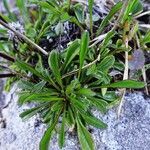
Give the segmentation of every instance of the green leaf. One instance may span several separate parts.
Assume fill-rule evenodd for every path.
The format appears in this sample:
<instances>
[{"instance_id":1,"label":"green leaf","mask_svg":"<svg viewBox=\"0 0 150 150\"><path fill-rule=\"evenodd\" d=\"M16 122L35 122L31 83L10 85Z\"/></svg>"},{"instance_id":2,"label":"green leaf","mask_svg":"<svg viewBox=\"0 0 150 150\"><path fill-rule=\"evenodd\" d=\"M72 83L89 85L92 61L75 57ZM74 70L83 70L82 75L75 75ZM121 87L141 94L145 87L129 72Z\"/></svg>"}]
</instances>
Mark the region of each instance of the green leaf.
<instances>
[{"instance_id":1,"label":"green leaf","mask_svg":"<svg viewBox=\"0 0 150 150\"><path fill-rule=\"evenodd\" d=\"M71 62L79 52L79 40L75 40L69 47L68 49L67 47L67 53L65 58L64 67L64 71L66 69Z\"/></svg>"},{"instance_id":2,"label":"green leaf","mask_svg":"<svg viewBox=\"0 0 150 150\"><path fill-rule=\"evenodd\" d=\"M80 66L79 75L80 77L81 70L83 66L85 59L85 58L87 54L89 41L89 35L88 31L85 31L82 36L80 47L79 58Z\"/></svg>"},{"instance_id":3,"label":"green leaf","mask_svg":"<svg viewBox=\"0 0 150 150\"><path fill-rule=\"evenodd\" d=\"M19 9L22 16L26 23L30 22L29 21L29 17L30 19L28 12L26 5L27 5L27 0L16 0L16 4Z\"/></svg>"},{"instance_id":4,"label":"green leaf","mask_svg":"<svg viewBox=\"0 0 150 150\"><path fill-rule=\"evenodd\" d=\"M56 112L54 111L56 111L63 106L63 101L57 101L52 105L51 110L52 111Z\"/></svg>"},{"instance_id":5,"label":"green leaf","mask_svg":"<svg viewBox=\"0 0 150 150\"><path fill-rule=\"evenodd\" d=\"M103 99L110 102L111 102L116 100L120 97L116 95L115 91L107 91L107 92L104 96L100 96L99 94L99 96Z\"/></svg>"},{"instance_id":6,"label":"green leaf","mask_svg":"<svg viewBox=\"0 0 150 150\"><path fill-rule=\"evenodd\" d=\"M18 101L19 105L22 105L27 98L32 94L30 93L22 93L24 94L20 94L19 97Z\"/></svg>"},{"instance_id":7,"label":"green leaf","mask_svg":"<svg viewBox=\"0 0 150 150\"><path fill-rule=\"evenodd\" d=\"M81 115L87 123L97 128L102 128L103 129L107 127L107 125L100 120L95 117L88 114L81 113Z\"/></svg>"},{"instance_id":8,"label":"green leaf","mask_svg":"<svg viewBox=\"0 0 150 150\"><path fill-rule=\"evenodd\" d=\"M36 71L32 66L28 64L23 61L19 60L16 60L16 63L15 63L21 70L28 71L41 78L45 80L45 79L40 72Z\"/></svg>"},{"instance_id":9,"label":"green leaf","mask_svg":"<svg viewBox=\"0 0 150 150\"><path fill-rule=\"evenodd\" d=\"M82 100L78 98L74 98L70 97L71 102L74 106L75 107L80 111L83 112L81 111L86 111L88 106L87 103L83 102Z\"/></svg>"},{"instance_id":10,"label":"green leaf","mask_svg":"<svg viewBox=\"0 0 150 150\"><path fill-rule=\"evenodd\" d=\"M117 34L116 33L114 30L110 30L112 31L108 32L102 44L101 49L101 53L103 53L103 52L106 48L106 47L110 45L110 42L112 38L113 37Z\"/></svg>"},{"instance_id":11,"label":"green leaf","mask_svg":"<svg viewBox=\"0 0 150 150\"><path fill-rule=\"evenodd\" d=\"M73 93L74 93L75 90L80 88L81 86L78 80L76 79L74 80L72 80L70 84L66 86L66 94L69 95Z\"/></svg>"},{"instance_id":12,"label":"green leaf","mask_svg":"<svg viewBox=\"0 0 150 150\"><path fill-rule=\"evenodd\" d=\"M71 108L71 107L72 106L68 107L67 116L66 115L66 120L70 126L74 125L75 123L74 114Z\"/></svg>"},{"instance_id":13,"label":"green leaf","mask_svg":"<svg viewBox=\"0 0 150 150\"><path fill-rule=\"evenodd\" d=\"M94 92L90 89L85 88L81 88L77 93L77 94L87 96L95 96L97 94Z\"/></svg>"},{"instance_id":14,"label":"green leaf","mask_svg":"<svg viewBox=\"0 0 150 150\"><path fill-rule=\"evenodd\" d=\"M93 105L99 110L104 113L107 111L107 106L108 104L105 100L93 97L88 97L88 98L92 104Z\"/></svg>"},{"instance_id":15,"label":"green leaf","mask_svg":"<svg viewBox=\"0 0 150 150\"><path fill-rule=\"evenodd\" d=\"M39 149L42 150L48 150L49 148L49 142L51 138L52 134L52 132L55 128L56 124L57 124L60 113L62 109L57 111L59 112L58 113L55 117L52 123L53 124L50 124L48 128L45 132L44 135L41 140L40 143Z\"/></svg>"},{"instance_id":16,"label":"green leaf","mask_svg":"<svg viewBox=\"0 0 150 150\"><path fill-rule=\"evenodd\" d=\"M60 21L55 27L55 32L57 36L60 35L62 35L64 32L64 28L62 23Z\"/></svg>"},{"instance_id":17,"label":"green leaf","mask_svg":"<svg viewBox=\"0 0 150 150\"><path fill-rule=\"evenodd\" d=\"M3 0L3 4L5 8L7 13L12 20L13 21L17 20L16 19L16 17L10 10L10 8L8 4L8 0Z\"/></svg>"},{"instance_id":18,"label":"green leaf","mask_svg":"<svg viewBox=\"0 0 150 150\"><path fill-rule=\"evenodd\" d=\"M60 14L59 10L54 7L54 6L47 2L41 1L40 0L39 4L43 9L47 9L52 13L58 15Z\"/></svg>"},{"instance_id":19,"label":"green leaf","mask_svg":"<svg viewBox=\"0 0 150 150\"><path fill-rule=\"evenodd\" d=\"M102 88L106 88L104 87L109 88L130 88L137 89L142 88L146 85L145 84L144 82L140 82L132 80L125 80L117 82L116 82L106 85L101 86Z\"/></svg>"},{"instance_id":20,"label":"green leaf","mask_svg":"<svg viewBox=\"0 0 150 150\"><path fill-rule=\"evenodd\" d=\"M57 54L56 50L55 50L51 51L51 52L49 56L48 63L49 63L49 67L50 67L52 71L54 76L55 76L56 80L61 87L62 89L63 87L62 81L61 77L59 64L58 59L58 52Z\"/></svg>"},{"instance_id":21,"label":"green leaf","mask_svg":"<svg viewBox=\"0 0 150 150\"><path fill-rule=\"evenodd\" d=\"M93 8L94 0L88 0L88 5L90 17L90 28L92 35L93 33L93 16L92 11L93 13Z\"/></svg>"},{"instance_id":22,"label":"green leaf","mask_svg":"<svg viewBox=\"0 0 150 150\"><path fill-rule=\"evenodd\" d=\"M77 120L77 129L79 141L81 145L82 149L83 150L94 150L95 149L94 142L89 132L82 124L80 120Z\"/></svg>"},{"instance_id":23,"label":"green leaf","mask_svg":"<svg viewBox=\"0 0 150 150\"><path fill-rule=\"evenodd\" d=\"M98 63L98 69L103 72L108 72L109 69L114 65L115 59L113 55L109 55L111 56L106 56L100 63L99 65Z\"/></svg>"},{"instance_id":24,"label":"green leaf","mask_svg":"<svg viewBox=\"0 0 150 150\"><path fill-rule=\"evenodd\" d=\"M101 33L104 29L110 22L113 18L116 13L120 10L123 4L123 2L118 2L117 4L113 6L113 7L110 11L108 15L106 17L101 23L99 28L97 32L97 35L101 34Z\"/></svg>"},{"instance_id":25,"label":"green leaf","mask_svg":"<svg viewBox=\"0 0 150 150\"><path fill-rule=\"evenodd\" d=\"M65 120L66 115L66 111L63 112L63 117L61 125L61 127L58 140L59 142L59 147L62 149L64 145L65 139L65 122L66 118Z\"/></svg>"},{"instance_id":26,"label":"green leaf","mask_svg":"<svg viewBox=\"0 0 150 150\"><path fill-rule=\"evenodd\" d=\"M75 4L74 10L77 20L78 18L79 23L84 23L85 19L84 15L86 15L84 13L83 6L79 4L77 4L76 6Z\"/></svg>"},{"instance_id":27,"label":"green leaf","mask_svg":"<svg viewBox=\"0 0 150 150\"><path fill-rule=\"evenodd\" d=\"M40 105L36 107L29 109L20 114L19 116L24 119L28 119L35 115L40 111L45 108L43 107L47 105L48 104L43 104L41 105Z\"/></svg>"},{"instance_id":28,"label":"green leaf","mask_svg":"<svg viewBox=\"0 0 150 150\"><path fill-rule=\"evenodd\" d=\"M129 0L128 3L128 4L125 10L123 17L122 16L122 21L125 22L130 16L135 15L142 11L143 9L142 4L140 0Z\"/></svg>"},{"instance_id":29,"label":"green leaf","mask_svg":"<svg viewBox=\"0 0 150 150\"><path fill-rule=\"evenodd\" d=\"M17 87L23 90L29 90L29 91L33 89L34 85L34 84L28 81L22 80L20 80L17 85Z\"/></svg>"},{"instance_id":30,"label":"green leaf","mask_svg":"<svg viewBox=\"0 0 150 150\"><path fill-rule=\"evenodd\" d=\"M44 87L46 83L45 81L42 81L38 83L33 86L33 90L32 91L36 92L40 92Z\"/></svg>"},{"instance_id":31,"label":"green leaf","mask_svg":"<svg viewBox=\"0 0 150 150\"><path fill-rule=\"evenodd\" d=\"M48 109L44 111L46 112L41 114L44 116L40 116L43 118L43 122L46 123L47 123L53 118L53 114L56 112L52 112L51 109L51 108Z\"/></svg>"},{"instance_id":32,"label":"green leaf","mask_svg":"<svg viewBox=\"0 0 150 150\"><path fill-rule=\"evenodd\" d=\"M65 99L59 97L53 96L57 93L46 93L42 92L44 93L22 93L19 97L19 101L18 99L19 104L23 105L21 104L28 102L34 102L32 101L37 102L48 102L57 101L61 101Z\"/></svg>"},{"instance_id":33,"label":"green leaf","mask_svg":"<svg viewBox=\"0 0 150 150\"><path fill-rule=\"evenodd\" d=\"M150 43L150 31L148 31L142 40L142 44L143 43L145 44Z\"/></svg>"}]
</instances>

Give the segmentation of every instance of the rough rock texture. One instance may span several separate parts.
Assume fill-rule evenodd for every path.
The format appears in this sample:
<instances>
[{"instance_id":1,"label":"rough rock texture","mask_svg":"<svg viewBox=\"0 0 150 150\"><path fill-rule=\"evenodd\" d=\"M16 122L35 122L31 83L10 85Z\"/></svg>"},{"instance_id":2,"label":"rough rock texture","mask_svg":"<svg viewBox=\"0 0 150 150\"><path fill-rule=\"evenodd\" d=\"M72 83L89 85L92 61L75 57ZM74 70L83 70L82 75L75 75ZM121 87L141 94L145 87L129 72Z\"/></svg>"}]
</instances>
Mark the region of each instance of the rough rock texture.
<instances>
[{"instance_id":1,"label":"rough rock texture","mask_svg":"<svg viewBox=\"0 0 150 150\"><path fill-rule=\"evenodd\" d=\"M94 111L95 116L102 118L108 125L107 130L99 130L94 128L92 132L96 145L96 150L149 150L150 144L150 99L144 99L141 93L137 93L133 94L127 94L120 121L116 119L116 110L112 109L105 115L101 115L98 111ZM24 122L19 118L19 114L25 109L29 108L29 106L18 107L17 102L17 97L14 93L16 87L14 87L9 94L5 95L8 103L11 99L11 102L8 107L3 110L3 117L6 118L6 128L0 129L0 150L38 150L38 145L41 138L45 130L45 126L39 123L38 118L36 117ZM76 135L68 135L67 133L66 138L66 142L64 150L80 150ZM54 136L50 146L50 150L59 150L57 143L57 138L58 137Z\"/></svg>"},{"instance_id":2,"label":"rough rock texture","mask_svg":"<svg viewBox=\"0 0 150 150\"><path fill-rule=\"evenodd\" d=\"M0 80L0 110L1 110L4 104L4 96L2 92L3 90L3 84L4 84L2 80Z\"/></svg>"}]
</instances>

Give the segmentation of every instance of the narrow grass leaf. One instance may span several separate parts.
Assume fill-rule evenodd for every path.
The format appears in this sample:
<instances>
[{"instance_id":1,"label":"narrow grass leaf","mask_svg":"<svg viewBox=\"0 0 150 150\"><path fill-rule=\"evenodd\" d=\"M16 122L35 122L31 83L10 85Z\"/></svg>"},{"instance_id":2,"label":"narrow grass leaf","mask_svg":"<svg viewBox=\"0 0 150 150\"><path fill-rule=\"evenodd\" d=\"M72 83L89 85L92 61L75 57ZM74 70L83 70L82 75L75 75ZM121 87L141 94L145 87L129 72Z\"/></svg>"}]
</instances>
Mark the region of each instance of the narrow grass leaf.
<instances>
[{"instance_id":1,"label":"narrow grass leaf","mask_svg":"<svg viewBox=\"0 0 150 150\"><path fill-rule=\"evenodd\" d=\"M104 87L109 88L130 88L137 89L142 88L146 85L145 84L144 82L140 82L132 80L122 80L124 81L115 82L111 84L101 86L102 88L106 88Z\"/></svg>"}]
</instances>

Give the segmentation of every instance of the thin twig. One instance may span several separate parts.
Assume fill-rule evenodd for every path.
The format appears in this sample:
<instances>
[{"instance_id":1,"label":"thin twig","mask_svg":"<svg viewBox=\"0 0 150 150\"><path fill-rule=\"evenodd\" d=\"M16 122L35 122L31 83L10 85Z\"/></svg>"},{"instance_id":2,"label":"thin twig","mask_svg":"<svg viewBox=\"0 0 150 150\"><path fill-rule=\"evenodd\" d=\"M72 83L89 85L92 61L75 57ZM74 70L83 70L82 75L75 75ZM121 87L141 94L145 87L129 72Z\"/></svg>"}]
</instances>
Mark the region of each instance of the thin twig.
<instances>
[{"instance_id":1,"label":"thin twig","mask_svg":"<svg viewBox=\"0 0 150 150\"><path fill-rule=\"evenodd\" d=\"M9 61L14 62L15 60L15 59L8 55L0 52L0 57L1 57Z\"/></svg>"},{"instance_id":2,"label":"thin twig","mask_svg":"<svg viewBox=\"0 0 150 150\"><path fill-rule=\"evenodd\" d=\"M93 39L91 42L95 42L88 47L90 48L94 46L100 42L104 40L108 33L112 31L111 30L105 34L103 34Z\"/></svg>"},{"instance_id":3,"label":"thin twig","mask_svg":"<svg viewBox=\"0 0 150 150\"><path fill-rule=\"evenodd\" d=\"M122 88L124 89L121 89L121 98L120 103L118 109L117 116L119 119L120 116L123 104L126 91L126 88ZM126 50L125 55L125 68L123 78L123 80L127 80L128 78L128 53ZM128 39L126 36L125 43L125 47L128 48Z\"/></svg>"},{"instance_id":4,"label":"thin twig","mask_svg":"<svg viewBox=\"0 0 150 150\"><path fill-rule=\"evenodd\" d=\"M146 80L147 80L146 74L145 65L142 69L142 74L145 85L145 90L147 95L149 95L149 93Z\"/></svg>"},{"instance_id":5,"label":"thin twig","mask_svg":"<svg viewBox=\"0 0 150 150\"><path fill-rule=\"evenodd\" d=\"M141 27L145 28L150 29L150 24L139 24L139 27Z\"/></svg>"},{"instance_id":6,"label":"thin twig","mask_svg":"<svg viewBox=\"0 0 150 150\"><path fill-rule=\"evenodd\" d=\"M91 66L100 60L100 53L97 58L92 62L82 67L82 70L87 68ZM79 70L80 69L75 69L77 70L74 70L68 73L63 76L62 75L62 79L63 79L74 74L76 74Z\"/></svg>"},{"instance_id":7,"label":"thin twig","mask_svg":"<svg viewBox=\"0 0 150 150\"><path fill-rule=\"evenodd\" d=\"M48 53L42 48L31 40L24 35L17 31L11 28L8 24L1 20L0 19L0 24L4 26L6 28L11 31L16 35L24 40L24 41L32 46L41 52L45 55L48 55Z\"/></svg>"},{"instance_id":8,"label":"thin twig","mask_svg":"<svg viewBox=\"0 0 150 150\"><path fill-rule=\"evenodd\" d=\"M141 68L143 78L145 85L145 90L147 95L149 95L148 88L146 82L147 79L145 67L144 65L142 69ZM140 49L140 42L138 37L136 33L136 38L138 49Z\"/></svg>"},{"instance_id":9,"label":"thin twig","mask_svg":"<svg viewBox=\"0 0 150 150\"><path fill-rule=\"evenodd\" d=\"M15 77L17 75L10 73L6 73L4 74L0 74L0 78L6 78Z\"/></svg>"},{"instance_id":10,"label":"thin twig","mask_svg":"<svg viewBox=\"0 0 150 150\"><path fill-rule=\"evenodd\" d=\"M150 10L145 12L144 12L134 17L136 19L141 17L145 15L150 15Z\"/></svg>"}]
</instances>

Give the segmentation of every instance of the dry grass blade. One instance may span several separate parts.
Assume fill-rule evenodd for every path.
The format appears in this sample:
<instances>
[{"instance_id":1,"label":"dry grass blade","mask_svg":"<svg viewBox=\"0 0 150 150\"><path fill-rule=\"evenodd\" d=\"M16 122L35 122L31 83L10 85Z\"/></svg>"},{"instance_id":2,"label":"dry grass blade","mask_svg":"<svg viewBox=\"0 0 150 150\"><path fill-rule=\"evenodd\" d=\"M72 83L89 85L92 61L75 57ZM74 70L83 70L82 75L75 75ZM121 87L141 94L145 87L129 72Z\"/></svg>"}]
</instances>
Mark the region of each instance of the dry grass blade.
<instances>
[{"instance_id":1,"label":"dry grass blade","mask_svg":"<svg viewBox=\"0 0 150 150\"><path fill-rule=\"evenodd\" d=\"M125 88L121 90L121 98L120 103L118 109L117 116L119 119L121 112L124 100L124 97L126 92L126 88ZM126 50L125 55L125 67L124 71L123 80L127 80L128 78L128 53ZM126 38L125 43L126 48L128 48L128 38Z\"/></svg>"},{"instance_id":2,"label":"dry grass blade","mask_svg":"<svg viewBox=\"0 0 150 150\"><path fill-rule=\"evenodd\" d=\"M141 27L145 28L150 29L150 24L139 24L139 27Z\"/></svg>"},{"instance_id":3,"label":"dry grass blade","mask_svg":"<svg viewBox=\"0 0 150 150\"><path fill-rule=\"evenodd\" d=\"M145 12L144 12L134 17L135 19L136 17L136 19L146 15L150 15L150 10Z\"/></svg>"},{"instance_id":4,"label":"dry grass blade","mask_svg":"<svg viewBox=\"0 0 150 150\"><path fill-rule=\"evenodd\" d=\"M146 74L145 67L143 67L142 72L143 79L145 83L145 90L147 95L149 95L149 93L148 88L146 82L147 84L146 80L147 80Z\"/></svg>"}]
</instances>

